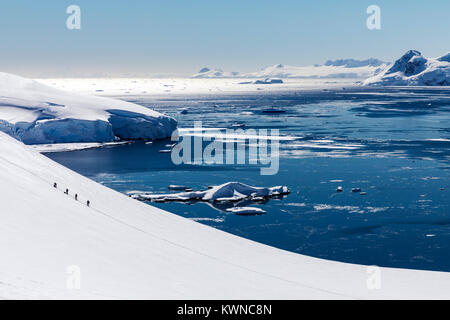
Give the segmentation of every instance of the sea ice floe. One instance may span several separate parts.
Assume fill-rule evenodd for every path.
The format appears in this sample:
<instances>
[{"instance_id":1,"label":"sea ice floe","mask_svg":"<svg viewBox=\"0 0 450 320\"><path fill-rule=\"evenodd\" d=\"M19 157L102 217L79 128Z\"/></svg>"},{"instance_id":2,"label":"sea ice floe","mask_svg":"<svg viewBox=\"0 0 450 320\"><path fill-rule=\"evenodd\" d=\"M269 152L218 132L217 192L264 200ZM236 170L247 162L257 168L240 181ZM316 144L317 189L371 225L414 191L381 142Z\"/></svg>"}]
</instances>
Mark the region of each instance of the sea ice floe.
<instances>
[{"instance_id":1,"label":"sea ice floe","mask_svg":"<svg viewBox=\"0 0 450 320\"><path fill-rule=\"evenodd\" d=\"M200 221L209 221L219 223L224 222L224 219L220 218L213 218L201 217L197 217L195 218L189 218L190 220L197 221L197 222Z\"/></svg>"},{"instance_id":2,"label":"sea ice floe","mask_svg":"<svg viewBox=\"0 0 450 320\"><path fill-rule=\"evenodd\" d=\"M190 188L185 186L179 185L169 185L168 188L169 190L184 191L187 189L191 189Z\"/></svg>"},{"instance_id":3,"label":"sea ice floe","mask_svg":"<svg viewBox=\"0 0 450 320\"><path fill-rule=\"evenodd\" d=\"M370 213L376 213L385 211L389 209L389 207L375 207L367 206L369 207L364 207L345 205L322 204L321 204L314 204L313 207L315 211L331 210L346 211L350 213L357 213L361 214Z\"/></svg>"},{"instance_id":4,"label":"sea ice floe","mask_svg":"<svg viewBox=\"0 0 450 320\"><path fill-rule=\"evenodd\" d=\"M265 214L266 212L266 211L259 208L253 207L233 207L225 210L228 212L231 212L238 215L256 215Z\"/></svg>"},{"instance_id":5,"label":"sea ice floe","mask_svg":"<svg viewBox=\"0 0 450 320\"><path fill-rule=\"evenodd\" d=\"M134 143L130 141L120 141L118 142L94 143L68 143L46 144L39 144L31 145L31 148L39 152L44 153L48 153L63 152L81 150L96 148L101 148L110 147Z\"/></svg>"}]
</instances>

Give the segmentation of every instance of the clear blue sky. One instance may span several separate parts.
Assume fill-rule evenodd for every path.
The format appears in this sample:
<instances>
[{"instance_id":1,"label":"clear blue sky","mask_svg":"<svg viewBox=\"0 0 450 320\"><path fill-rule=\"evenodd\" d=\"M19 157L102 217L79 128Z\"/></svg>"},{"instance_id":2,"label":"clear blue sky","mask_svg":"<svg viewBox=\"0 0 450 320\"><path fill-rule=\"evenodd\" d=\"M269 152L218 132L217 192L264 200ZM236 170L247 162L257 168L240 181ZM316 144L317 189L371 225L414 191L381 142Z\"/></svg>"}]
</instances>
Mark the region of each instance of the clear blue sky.
<instances>
[{"instance_id":1,"label":"clear blue sky","mask_svg":"<svg viewBox=\"0 0 450 320\"><path fill-rule=\"evenodd\" d=\"M56 0L13 0L0 2L0 71L35 77L74 76L127 76L190 75L205 66L221 68L230 71L253 71L265 66L280 63L299 66L321 63L328 59L373 57L391 61L409 49L417 49L427 56L438 56L450 50L450 0L421 1L417 0L281 0L277 1L217 0L80 0L76 1ZM382 30L369 31L366 27L366 8L373 3L381 7ZM67 30L66 25L66 9L71 3L81 7L81 30Z\"/></svg>"}]
</instances>

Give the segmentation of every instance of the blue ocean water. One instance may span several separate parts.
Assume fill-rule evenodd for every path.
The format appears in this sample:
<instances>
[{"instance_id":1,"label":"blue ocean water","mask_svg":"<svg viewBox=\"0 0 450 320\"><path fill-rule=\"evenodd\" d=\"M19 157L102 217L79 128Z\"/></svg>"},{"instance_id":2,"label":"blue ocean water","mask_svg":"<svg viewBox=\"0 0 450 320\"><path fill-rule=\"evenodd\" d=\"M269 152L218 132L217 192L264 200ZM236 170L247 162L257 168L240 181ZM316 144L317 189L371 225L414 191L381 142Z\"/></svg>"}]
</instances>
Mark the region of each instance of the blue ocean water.
<instances>
[{"instance_id":1,"label":"blue ocean water","mask_svg":"<svg viewBox=\"0 0 450 320\"><path fill-rule=\"evenodd\" d=\"M153 100L144 96L127 99L173 116L178 120L180 128L192 128L195 121L201 121L205 128L230 128L238 123L245 129L279 129L281 134L293 139L280 141L279 173L269 176L260 175L260 165L173 165L169 153L160 153L171 141L139 142L125 145L60 153L46 154L52 159L107 186L124 193L135 191L155 193L169 193L168 184L182 184L198 190L230 181L237 181L256 186L286 185L293 191L288 196L255 205L268 212L262 216L239 216L225 211L228 205L213 205L209 203L153 203L149 204L234 234L283 249L316 257L354 263L396 267L450 271L450 90L439 88L355 88L357 89L213 96L183 96L162 100ZM261 110L274 107L284 110L282 114L264 114ZM360 187L365 194L350 191ZM343 192L335 192L338 186L343 186Z\"/></svg>"}]
</instances>

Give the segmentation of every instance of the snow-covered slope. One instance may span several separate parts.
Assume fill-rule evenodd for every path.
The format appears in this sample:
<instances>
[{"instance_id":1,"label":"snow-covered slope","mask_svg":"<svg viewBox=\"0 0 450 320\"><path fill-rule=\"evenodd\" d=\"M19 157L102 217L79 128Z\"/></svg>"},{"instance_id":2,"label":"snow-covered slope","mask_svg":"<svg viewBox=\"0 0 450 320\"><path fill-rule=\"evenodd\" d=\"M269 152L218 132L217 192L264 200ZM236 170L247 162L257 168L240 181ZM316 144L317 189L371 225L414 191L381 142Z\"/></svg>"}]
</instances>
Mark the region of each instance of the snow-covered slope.
<instances>
[{"instance_id":1,"label":"snow-covered slope","mask_svg":"<svg viewBox=\"0 0 450 320\"><path fill-rule=\"evenodd\" d=\"M90 142L104 142L113 141L117 138L124 139L155 139L169 137L176 126L176 120L149 109L135 104L117 100L99 97L78 95L53 88L35 81L4 73L0 73L0 130L28 144L47 143Z\"/></svg>"},{"instance_id":2,"label":"snow-covered slope","mask_svg":"<svg viewBox=\"0 0 450 320\"><path fill-rule=\"evenodd\" d=\"M413 50L407 52L390 67L378 74L368 79L363 82L364 85L380 85L403 86L409 85L418 86L446 86L450 85L450 53L435 59L423 57L419 51Z\"/></svg>"},{"instance_id":3,"label":"snow-covered slope","mask_svg":"<svg viewBox=\"0 0 450 320\"><path fill-rule=\"evenodd\" d=\"M231 72L226 72L217 69L213 70L205 68L191 77L196 78L298 78L347 78L364 79L378 73L388 65L378 59L373 59L362 60L346 59L333 61L329 60L323 65L318 65L302 67L290 66L279 64L267 67L255 72L245 73Z\"/></svg>"},{"instance_id":4,"label":"snow-covered slope","mask_svg":"<svg viewBox=\"0 0 450 320\"><path fill-rule=\"evenodd\" d=\"M380 289L369 289L374 270L364 266L347 264L312 258L276 249L225 233L139 202L87 179L52 161L4 133L0 133L0 298L178 298L182 299L201 298L327 298L449 298L450 277L449 273L380 268ZM80 280L80 289L75 291L77 280ZM86 199L91 201L90 207L86 207ZM69 195L64 194L65 187L69 189ZM78 193L78 202L74 198L74 193ZM52 187L56 181L58 188Z\"/></svg>"}]
</instances>

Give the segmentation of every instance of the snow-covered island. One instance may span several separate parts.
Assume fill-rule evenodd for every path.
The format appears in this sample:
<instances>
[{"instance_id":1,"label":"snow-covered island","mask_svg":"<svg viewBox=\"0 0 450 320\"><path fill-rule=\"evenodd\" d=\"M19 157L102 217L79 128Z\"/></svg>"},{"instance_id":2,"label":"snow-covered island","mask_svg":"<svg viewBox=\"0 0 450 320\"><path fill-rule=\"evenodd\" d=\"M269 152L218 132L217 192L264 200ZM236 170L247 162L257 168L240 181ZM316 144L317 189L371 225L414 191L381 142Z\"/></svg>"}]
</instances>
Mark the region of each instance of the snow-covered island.
<instances>
[{"instance_id":1,"label":"snow-covered island","mask_svg":"<svg viewBox=\"0 0 450 320\"><path fill-rule=\"evenodd\" d=\"M413 50L409 50L391 66L382 72L367 79L362 83L365 85L376 85L399 86L450 86L450 52L438 58L425 58L419 51Z\"/></svg>"},{"instance_id":2,"label":"snow-covered island","mask_svg":"<svg viewBox=\"0 0 450 320\"><path fill-rule=\"evenodd\" d=\"M347 59L333 60L326 61L323 65L319 65L300 67L290 66L279 64L263 68L259 71L246 73L234 72L226 72L219 69L214 69L204 68L190 78L197 79L228 79L226 78L266 79L276 78L283 79L351 79L360 80L363 85L409 86L446 86L450 85L450 53L447 53L437 58L426 58L418 51L414 50L410 50L393 63L387 63L377 59L372 58L364 60ZM244 82L247 84L261 84L262 82L257 80L253 82Z\"/></svg>"},{"instance_id":3,"label":"snow-covered island","mask_svg":"<svg viewBox=\"0 0 450 320\"><path fill-rule=\"evenodd\" d=\"M331 78L358 79L365 79L385 69L389 64L378 59L370 58L372 59L360 60L350 59L330 60L326 61L324 65L305 66L301 67L278 64L266 67L258 71L246 73L234 72L228 72L218 69L203 68L197 73L190 78L200 78L204 79L213 78L249 78L247 79L258 78L305 79L327 79Z\"/></svg>"},{"instance_id":4,"label":"snow-covered island","mask_svg":"<svg viewBox=\"0 0 450 320\"><path fill-rule=\"evenodd\" d=\"M2 202L0 231L0 299L69 299L297 299L444 299L449 298L450 273L388 268L378 268L318 259L278 249L239 237L156 208L140 202L103 186L60 165L0 131L0 191ZM374 287L371 281L374 275L379 276L380 285ZM79 277L79 282L73 281L75 275ZM63 193L67 187L70 194ZM90 199L90 206L85 205Z\"/></svg>"},{"instance_id":5,"label":"snow-covered island","mask_svg":"<svg viewBox=\"0 0 450 320\"><path fill-rule=\"evenodd\" d=\"M0 73L0 130L27 144L63 143L82 142L109 142L119 140L160 139L169 137L176 128L176 120L148 108L124 101L101 97L79 95L54 88L36 81L5 73Z\"/></svg>"}]
</instances>

